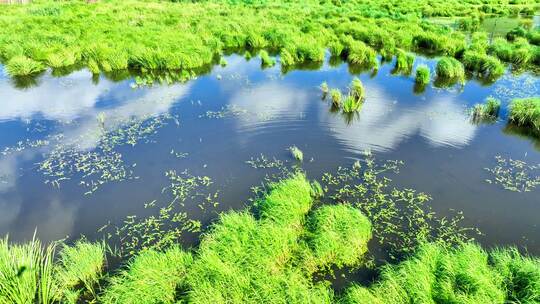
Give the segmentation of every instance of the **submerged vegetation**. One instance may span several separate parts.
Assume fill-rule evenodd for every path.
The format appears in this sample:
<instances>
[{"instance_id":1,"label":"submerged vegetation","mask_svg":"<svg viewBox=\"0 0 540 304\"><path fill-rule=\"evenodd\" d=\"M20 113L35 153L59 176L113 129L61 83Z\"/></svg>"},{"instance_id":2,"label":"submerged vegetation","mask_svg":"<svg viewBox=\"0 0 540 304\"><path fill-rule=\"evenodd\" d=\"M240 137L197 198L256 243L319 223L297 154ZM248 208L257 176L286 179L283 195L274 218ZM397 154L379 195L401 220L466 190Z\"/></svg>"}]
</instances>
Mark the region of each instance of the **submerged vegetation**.
<instances>
[{"instance_id":1,"label":"submerged vegetation","mask_svg":"<svg viewBox=\"0 0 540 304\"><path fill-rule=\"evenodd\" d=\"M343 295L336 295L325 279L314 280L312 275L328 273L334 267L362 268L367 266L365 256L372 233L377 231L363 213L348 203L315 207L312 186L303 173L293 173L289 178L270 185L270 192L255 202L255 213L244 211L231 211L220 215L219 219L202 238L200 245L192 251L186 251L174 244L161 250L151 249L141 251L117 271L105 273L104 246L81 241L73 247L63 246L58 259L54 259L54 245L42 249L38 241L23 245L9 245L6 238L0 242L0 271L1 301L8 303L75 303L82 300L97 303L305 303L404 303L422 299L426 302L457 303L504 303L510 301L521 303L536 303L540 289L540 260L522 255L515 249L498 249L488 253L473 243L463 243L452 249L443 244L422 243L412 256L399 264L383 266L379 280L367 287L355 284L345 289Z\"/></svg>"}]
</instances>

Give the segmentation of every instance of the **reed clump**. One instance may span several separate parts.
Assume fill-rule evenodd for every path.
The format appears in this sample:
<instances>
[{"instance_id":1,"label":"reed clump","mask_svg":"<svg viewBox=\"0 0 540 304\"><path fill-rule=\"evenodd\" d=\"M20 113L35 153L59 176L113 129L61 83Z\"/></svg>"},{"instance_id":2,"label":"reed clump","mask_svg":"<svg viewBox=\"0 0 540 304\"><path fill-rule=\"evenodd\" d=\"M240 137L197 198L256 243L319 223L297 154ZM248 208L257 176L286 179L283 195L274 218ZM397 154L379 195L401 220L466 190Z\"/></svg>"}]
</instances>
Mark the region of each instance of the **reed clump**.
<instances>
[{"instance_id":1,"label":"reed clump","mask_svg":"<svg viewBox=\"0 0 540 304\"><path fill-rule=\"evenodd\" d=\"M484 104L476 104L473 108L472 113L472 117L474 121L493 120L497 118L499 114L501 103L500 101L492 97L488 97Z\"/></svg>"},{"instance_id":2,"label":"reed clump","mask_svg":"<svg viewBox=\"0 0 540 304\"><path fill-rule=\"evenodd\" d=\"M429 84L431 78L430 71L429 67L426 65L421 65L417 67L416 72L415 82L420 85L425 85Z\"/></svg>"},{"instance_id":3,"label":"reed clump","mask_svg":"<svg viewBox=\"0 0 540 304\"><path fill-rule=\"evenodd\" d=\"M463 66L457 59L450 57L442 57L438 62L436 68L436 76L446 79L454 79L463 82L465 78L465 71Z\"/></svg>"},{"instance_id":4,"label":"reed clump","mask_svg":"<svg viewBox=\"0 0 540 304\"><path fill-rule=\"evenodd\" d=\"M540 134L540 97L532 97L530 98L525 98L515 99L511 101L510 105L509 118L510 122L516 125L528 128L532 130L535 134Z\"/></svg>"}]
</instances>

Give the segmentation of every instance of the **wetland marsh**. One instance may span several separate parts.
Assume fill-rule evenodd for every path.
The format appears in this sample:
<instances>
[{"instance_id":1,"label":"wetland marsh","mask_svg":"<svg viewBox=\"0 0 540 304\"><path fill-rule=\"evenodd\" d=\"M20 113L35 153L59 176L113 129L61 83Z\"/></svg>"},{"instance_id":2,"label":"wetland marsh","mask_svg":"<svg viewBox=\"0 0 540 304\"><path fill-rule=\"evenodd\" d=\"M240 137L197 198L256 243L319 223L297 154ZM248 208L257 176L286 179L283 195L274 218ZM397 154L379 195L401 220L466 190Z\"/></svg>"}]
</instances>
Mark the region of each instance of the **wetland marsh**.
<instances>
[{"instance_id":1,"label":"wetland marsh","mask_svg":"<svg viewBox=\"0 0 540 304\"><path fill-rule=\"evenodd\" d=\"M540 80L536 2L526 0L504 5L489 0L478 6L466 1L394 3L390 1L296 2L204 2L128 1L121 3L112 0L95 3L37 1L29 5L1 6L0 23L6 30L0 36L0 236L7 236L0 241L0 303L540 303ZM154 46L149 32L164 43ZM502 18L503 29L489 18ZM93 21L85 31L80 20ZM29 27L25 34L14 34L22 27ZM34 21L51 27L29 26ZM258 12L240 21L247 12ZM255 27L262 17L268 22Z\"/></svg>"}]
</instances>

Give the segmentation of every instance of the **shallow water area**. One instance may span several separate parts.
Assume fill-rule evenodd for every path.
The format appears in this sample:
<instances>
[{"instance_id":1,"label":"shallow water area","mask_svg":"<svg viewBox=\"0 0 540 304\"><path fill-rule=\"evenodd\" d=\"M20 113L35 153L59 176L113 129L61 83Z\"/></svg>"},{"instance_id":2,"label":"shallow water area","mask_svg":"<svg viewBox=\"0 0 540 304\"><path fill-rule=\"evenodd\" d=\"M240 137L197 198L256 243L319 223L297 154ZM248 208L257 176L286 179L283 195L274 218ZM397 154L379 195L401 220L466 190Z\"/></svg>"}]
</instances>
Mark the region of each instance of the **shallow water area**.
<instances>
[{"instance_id":1,"label":"shallow water area","mask_svg":"<svg viewBox=\"0 0 540 304\"><path fill-rule=\"evenodd\" d=\"M39 77L31 87L21 88L5 76L0 77L0 233L15 241L30 240L35 232L44 241L86 236L90 239L104 238L103 225L119 225L132 215L142 218L152 213L145 205L155 200L158 205L172 200L169 172L187 176L208 177L212 182L203 184L200 197L186 199L184 208L189 217L201 221L205 227L223 210L240 209L250 204L251 188L260 184L272 169L253 168L247 161L263 157L290 165L295 163L287 149L294 145L303 150L304 160L301 165L310 179L319 179L326 172L334 172L338 166L349 166L369 151L379 160L400 160L404 162L399 174L389 174L395 187L416 189L433 196L429 204L440 217L463 211L465 226L478 228L483 234L476 238L485 246L514 245L527 248L530 253L540 254L540 229L537 217L540 207L540 187L531 186L525 191L508 191L490 170L498 165L497 157L524 161L529 166L540 164L540 142L506 125L507 105L513 97L540 96L540 80L527 73L515 76L508 74L489 86L475 80L449 88L427 87L424 92L415 91L414 76L392 75L393 63L383 64L376 74L367 72L358 75L366 88L366 100L358 114L348 115L332 110L328 101L322 99L319 86L323 81L345 92L354 75L346 64L331 66L325 62L319 70L294 70L283 74L279 66L261 69L258 57L247 62L242 56L233 55L226 58L228 64L184 83L135 88L133 79L116 82L102 76L98 79L84 69L58 78L47 73ZM474 123L467 112L474 104L483 102L490 95L502 101L502 115L495 123ZM188 247L197 243L197 234L186 234L183 240ZM427 64L434 70L435 60L418 57L414 65ZM536 167L526 170L532 179L540 174ZM215 194L211 199L201 198L208 193Z\"/></svg>"}]
</instances>

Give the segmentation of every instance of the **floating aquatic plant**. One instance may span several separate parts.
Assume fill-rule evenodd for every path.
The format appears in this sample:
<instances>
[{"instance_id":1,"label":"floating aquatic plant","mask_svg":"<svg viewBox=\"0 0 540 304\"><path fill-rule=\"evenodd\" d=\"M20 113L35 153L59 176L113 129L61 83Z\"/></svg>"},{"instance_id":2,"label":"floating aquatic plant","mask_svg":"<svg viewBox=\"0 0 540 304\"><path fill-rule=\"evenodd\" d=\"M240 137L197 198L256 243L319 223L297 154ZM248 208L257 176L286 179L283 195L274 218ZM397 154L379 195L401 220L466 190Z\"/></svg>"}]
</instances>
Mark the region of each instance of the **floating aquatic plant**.
<instances>
[{"instance_id":1,"label":"floating aquatic plant","mask_svg":"<svg viewBox=\"0 0 540 304\"><path fill-rule=\"evenodd\" d=\"M499 155L495 156L496 164L493 168L485 168L486 171L490 173L493 177L485 181L489 183L501 185L506 190L517 192L526 192L534 190L538 186L540 185L540 164L536 165L530 165L521 160L507 159Z\"/></svg>"},{"instance_id":2,"label":"floating aquatic plant","mask_svg":"<svg viewBox=\"0 0 540 304\"><path fill-rule=\"evenodd\" d=\"M229 104L229 105L224 106L218 111L208 111L204 114L199 116L201 118L219 119L223 118L240 116L246 114L247 114L247 110L233 104Z\"/></svg>"}]
</instances>

